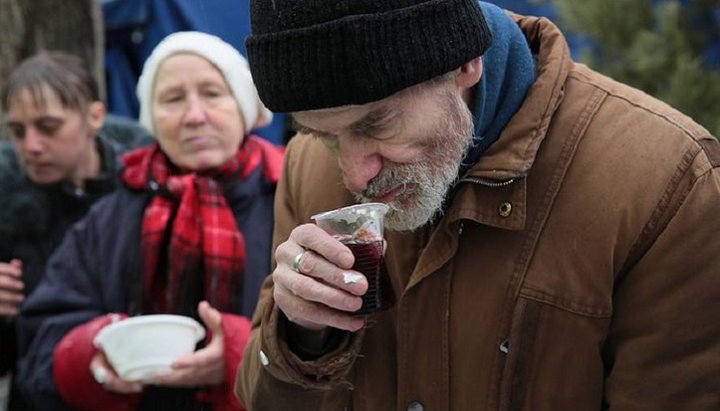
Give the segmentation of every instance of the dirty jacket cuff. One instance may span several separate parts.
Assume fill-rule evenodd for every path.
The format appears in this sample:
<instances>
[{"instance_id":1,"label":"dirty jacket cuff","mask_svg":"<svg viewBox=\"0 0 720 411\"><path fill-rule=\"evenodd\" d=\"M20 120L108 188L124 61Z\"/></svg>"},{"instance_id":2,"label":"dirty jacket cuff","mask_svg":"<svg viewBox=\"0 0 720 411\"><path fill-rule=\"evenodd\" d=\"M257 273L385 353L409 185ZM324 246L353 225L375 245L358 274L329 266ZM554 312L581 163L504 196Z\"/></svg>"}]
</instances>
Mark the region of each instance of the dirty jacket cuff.
<instances>
[{"instance_id":1,"label":"dirty jacket cuff","mask_svg":"<svg viewBox=\"0 0 720 411\"><path fill-rule=\"evenodd\" d=\"M340 332L332 350L313 360L302 360L298 355L291 351L286 337L293 334L288 332L289 322L275 305L273 308L267 311L265 320L268 326L263 328L263 346L262 350L271 359L266 366L269 372L279 379L288 382L300 385L305 388L316 388L325 389L345 382L345 377L352 366L359 352L364 334L364 330L355 333L347 332Z\"/></svg>"},{"instance_id":2,"label":"dirty jacket cuff","mask_svg":"<svg viewBox=\"0 0 720 411\"><path fill-rule=\"evenodd\" d=\"M308 361L315 360L330 352L335 351L338 347L346 338L348 332L331 327L327 327L321 330L315 330L307 329L291 322L290 322L281 311L279 321L279 331L287 333L280 338L284 340L288 343L289 350L303 361Z\"/></svg>"}]
</instances>

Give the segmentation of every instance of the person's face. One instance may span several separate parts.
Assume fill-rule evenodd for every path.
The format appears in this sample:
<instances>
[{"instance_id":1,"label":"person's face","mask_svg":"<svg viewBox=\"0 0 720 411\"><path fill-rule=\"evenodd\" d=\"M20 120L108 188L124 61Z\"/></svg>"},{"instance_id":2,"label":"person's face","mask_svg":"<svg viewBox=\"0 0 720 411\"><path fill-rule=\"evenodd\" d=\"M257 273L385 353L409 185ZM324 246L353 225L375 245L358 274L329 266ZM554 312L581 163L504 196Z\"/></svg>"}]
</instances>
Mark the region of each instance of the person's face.
<instances>
[{"instance_id":1,"label":"person's face","mask_svg":"<svg viewBox=\"0 0 720 411\"><path fill-rule=\"evenodd\" d=\"M456 179L459 166L472 137L472 116L461 96L459 89L444 82L393 96L377 102L364 105L295 113L294 118L300 131L312 134L324 141L337 155L345 186L361 202L377 201L388 204L391 208L385 219L387 228L397 230L413 230L431 221L440 209L449 189Z\"/></svg>"},{"instance_id":2,"label":"person's face","mask_svg":"<svg viewBox=\"0 0 720 411\"><path fill-rule=\"evenodd\" d=\"M194 54L183 53L171 56L162 62L156 74L152 103L152 117L157 139L162 149L174 164L186 170L198 171L213 168L221 165L235 155L243 138L244 126L237 101L220 71L207 60Z\"/></svg>"},{"instance_id":3,"label":"person's face","mask_svg":"<svg viewBox=\"0 0 720 411\"><path fill-rule=\"evenodd\" d=\"M21 90L11 99L7 113L7 123L11 139L19 159L31 181L40 184L56 183L63 180L78 181L87 176L81 175L87 168L91 153L95 148L94 137L104 121L104 104L97 102L92 103L82 110L77 110L63 107L57 95L45 86L42 93L42 101L36 101L28 90Z\"/></svg>"}]
</instances>

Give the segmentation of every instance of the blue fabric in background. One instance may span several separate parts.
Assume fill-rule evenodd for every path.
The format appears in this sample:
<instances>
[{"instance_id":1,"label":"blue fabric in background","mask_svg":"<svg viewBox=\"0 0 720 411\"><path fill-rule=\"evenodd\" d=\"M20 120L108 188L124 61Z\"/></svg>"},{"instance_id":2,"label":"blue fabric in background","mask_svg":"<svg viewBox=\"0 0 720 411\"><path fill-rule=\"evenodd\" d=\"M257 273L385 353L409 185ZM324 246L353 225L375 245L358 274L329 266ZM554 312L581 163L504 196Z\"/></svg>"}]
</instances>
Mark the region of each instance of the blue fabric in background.
<instances>
[{"instance_id":1,"label":"blue fabric in background","mask_svg":"<svg viewBox=\"0 0 720 411\"><path fill-rule=\"evenodd\" d=\"M99 0L102 6L105 26L105 59L108 108L111 113L133 118L137 118L139 112L137 99L135 95L135 87L144 62L156 45L167 35L177 31L192 30L206 32L216 35L232 45L245 55L244 39L250 33L249 12L249 1L245 0ZM255 133L275 143L283 143L285 128L285 116L277 113L269 126L255 131Z\"/></svg>"},{"instance_id":2,"label":"blue fabric in background","mask_svg":"<svg viewBox=\"0 0 720 411\"><path fill-rule=\"evenodd\" d=\"M106 40L105 49L106 78L109 109L112 113L137 119L138 104L135 94L135 86L144 61L158 42L172 32L183 30L195 30L215 34L234 46L245 56L244 38L250 33L249 12L249 0L96 0L101 3L104 15ZM552 20L556 18L556 13L552 5L544 1L532 0L490 0L497 6L527 15L545 16ZM712 39L705 56L710 66L720 70L720 4L713 13L699 22ZM272 142L281 143L286 139L285 115L276 114L271 125L256 132ZM583 49L593 44L587 38L579 35L568 35L567 39L573 58L578 58ZM669 0L652 0L654 6ZM679 0L683 5L696 0Z\"/></svg>"}]
</instances>

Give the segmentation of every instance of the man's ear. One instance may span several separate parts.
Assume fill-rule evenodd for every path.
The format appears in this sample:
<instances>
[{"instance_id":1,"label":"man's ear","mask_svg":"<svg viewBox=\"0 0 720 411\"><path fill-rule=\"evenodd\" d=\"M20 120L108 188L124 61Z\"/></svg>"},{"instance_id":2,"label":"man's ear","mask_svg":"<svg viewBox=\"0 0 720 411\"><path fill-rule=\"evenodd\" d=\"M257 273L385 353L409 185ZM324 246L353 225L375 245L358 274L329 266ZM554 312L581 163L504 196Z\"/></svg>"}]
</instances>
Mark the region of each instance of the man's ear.
<instances>
[{"instance_id":1,"label":"man's ear","mask_svg":"<svg viewBox=\"0 0 720 411\"><path fill-rule=\"evenodd\" d=\"M93 136L103 127L105 119L106 113L106 107L104 103L96 101L89 105L87 115L87 119L89 127L93 132Z\"/></svg>"},{"instance_id":2,"label":"man's ear","mask_svg":"<svg viewBox=\"0 0 720 411\"><path fill-rule=\"evenodd\" d=\"M470 88L477 84L481 77L483 70L482 58L479 56L462 65L457 71L455 82L458 87L464 89Z\"/></svg>"}]
</instances>

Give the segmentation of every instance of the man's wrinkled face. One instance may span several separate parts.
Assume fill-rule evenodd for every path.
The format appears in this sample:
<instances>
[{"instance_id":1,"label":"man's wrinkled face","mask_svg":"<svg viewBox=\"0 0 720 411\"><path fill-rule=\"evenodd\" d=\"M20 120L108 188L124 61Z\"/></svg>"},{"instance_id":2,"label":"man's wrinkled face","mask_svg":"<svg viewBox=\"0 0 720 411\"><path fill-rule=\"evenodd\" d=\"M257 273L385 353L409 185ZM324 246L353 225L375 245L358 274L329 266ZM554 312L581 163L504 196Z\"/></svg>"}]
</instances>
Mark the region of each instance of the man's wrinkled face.
<instances>
[{"instance_id":1,"label":"man's wrinkled face","mask_svg":"<svg viewBox=\"0 0 720 411\"><path fill-rule=\"evenodd\" d=\"M399 93L380 101L363 105L294 113L298 131L311 134L319 138L337 155L345 186L361 202L384 202L392 209L386 216L387 229L402 231L416 229L431 221L440 211L448 191L456 179L459 166L470 143L473 130L472 116L458 90L443 82L422 85Z\"/></svg>"}]
</instances>

